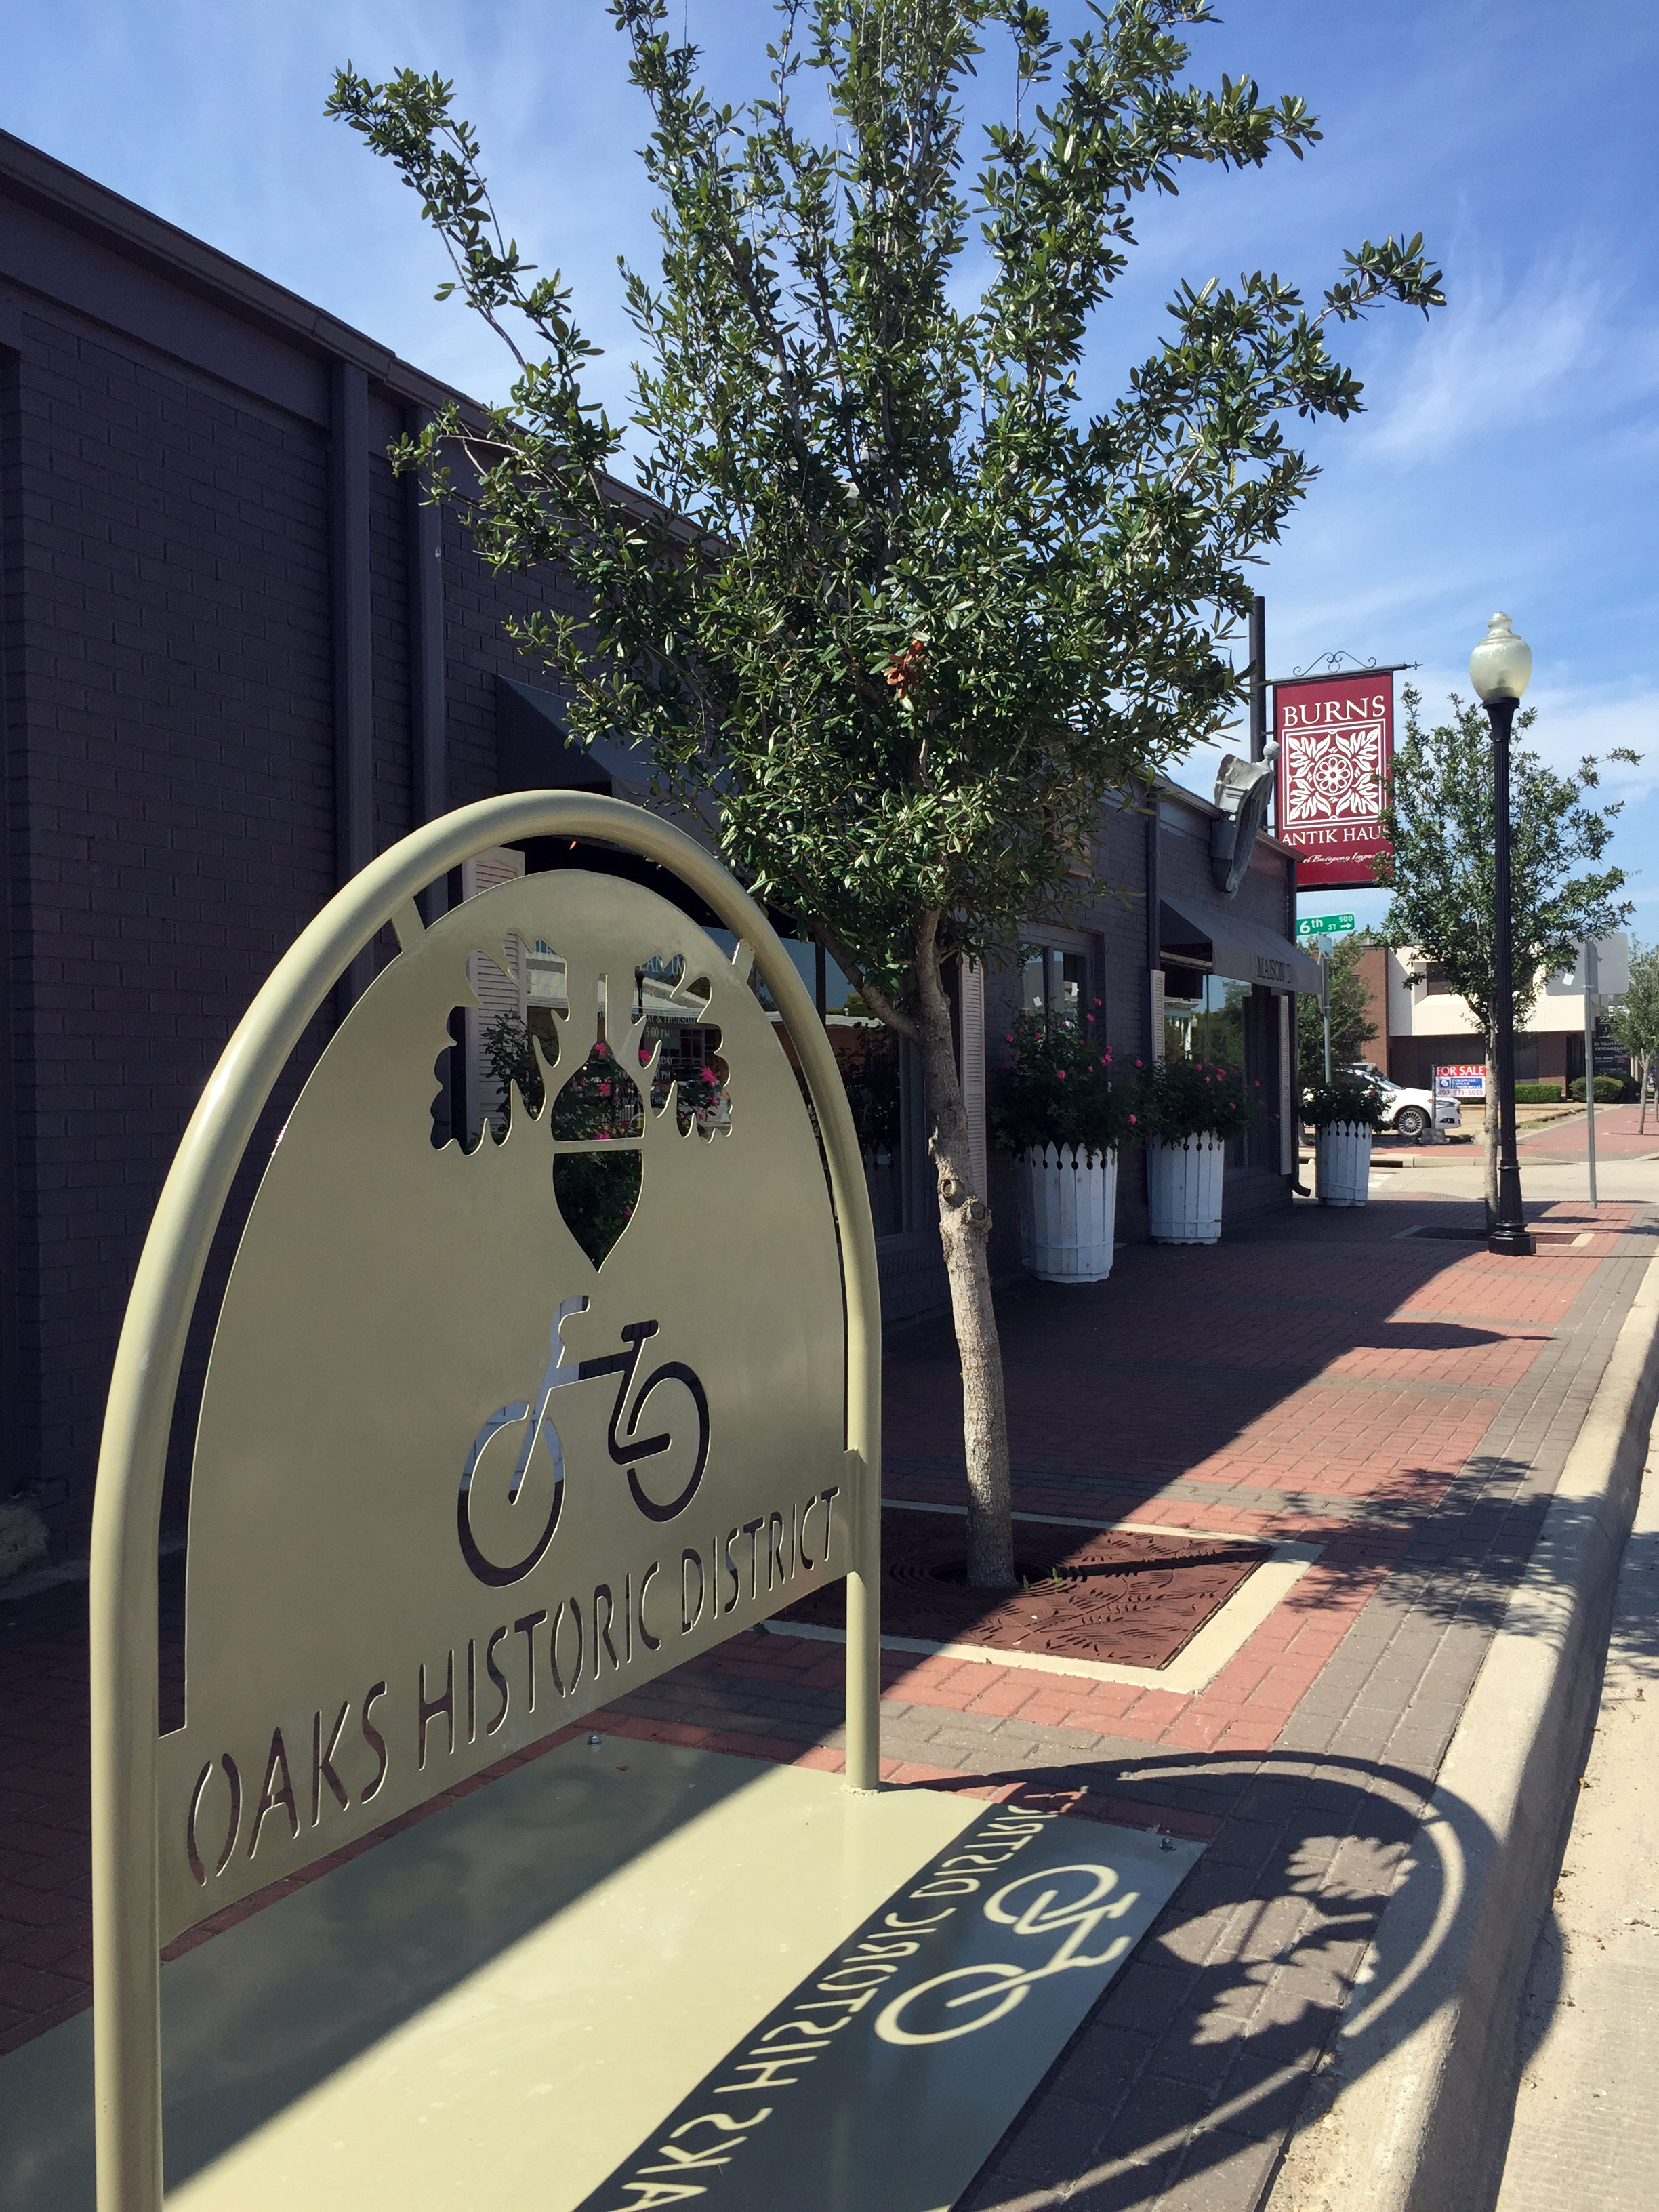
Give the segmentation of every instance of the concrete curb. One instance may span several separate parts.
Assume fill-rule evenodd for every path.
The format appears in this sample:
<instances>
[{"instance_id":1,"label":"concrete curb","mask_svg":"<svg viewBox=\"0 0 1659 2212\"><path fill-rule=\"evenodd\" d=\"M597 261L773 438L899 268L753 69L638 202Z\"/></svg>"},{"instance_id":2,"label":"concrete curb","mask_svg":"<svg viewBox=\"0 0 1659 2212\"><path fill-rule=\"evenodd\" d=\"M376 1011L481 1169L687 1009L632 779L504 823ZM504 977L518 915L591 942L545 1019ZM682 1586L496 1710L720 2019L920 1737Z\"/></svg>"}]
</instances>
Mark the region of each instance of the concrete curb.
<instances>
[{"instance_id":1,"label":"concrete curb","mask_svg":"<svg viewBox=\"0 0 1659 2212\"><path fill-rule=\"evenodd\" d=\"M1647 1268L1548 1508L1528 1567L1492 1641L1441 1767L1428 1818L1381 1921L1329 2066L1317 2077L1267 2202L1268 2212L1485 2212L1497 2197L1515 2081L1516 2024L1534 1942L1547 1907L1596 1705L1622 1551L1637 1507L1659 1386L1659 1256ZM1436 1851L1448 1874L1444 1886L1402 1879ZM1410 2026L1376 1993L1413 1984Z\"/></svg>"}]
</instances>

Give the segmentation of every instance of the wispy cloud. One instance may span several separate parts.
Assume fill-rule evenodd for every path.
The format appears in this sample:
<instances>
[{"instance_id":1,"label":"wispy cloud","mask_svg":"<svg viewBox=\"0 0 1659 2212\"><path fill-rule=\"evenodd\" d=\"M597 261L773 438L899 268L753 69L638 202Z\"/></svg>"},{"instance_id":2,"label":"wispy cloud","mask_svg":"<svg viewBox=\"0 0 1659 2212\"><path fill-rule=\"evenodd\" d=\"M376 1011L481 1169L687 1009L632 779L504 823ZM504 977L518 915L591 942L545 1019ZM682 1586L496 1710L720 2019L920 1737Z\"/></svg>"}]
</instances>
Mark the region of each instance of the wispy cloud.
<instances>
[{"instance_id":1,"label":"wispy cloud","mask_svg":"<svg viewBox=\"0 0 1659 2212\"><path fill-rule=\"evenodd\" d=\"M1549 421L1566 408L1577 416L1603 416L1659 389L1659 324L1631 316L1629 298L1609 278L1607 258L1575 255L1539 262L1517 285L1508 286L1493 269L1465 276L1452 307L1404 368L1388 406L1372 417L1360 441L1387 459L1419 460Z\"/></svg>"},{"instance_id":2,"label":"wispy cloud","mask_svg":"<svg viewBox=\"0 0 1659 2212\"><path fill-rule=\"evenodd\" d=\"M1581 686L1545 683L1530 685L1524 702L1537 714L1522 742L1552 767L1566 773L1588 755L1601 763L1601 790L1607 796L1632 801L1659 789L1659 688L1633 685ZM1430 726L1449 717L1452 694L1468 702L1474 696L1466 668L1429 666L1405 678L1422 696L1421 717ZM1613 748L1629 748L1642 756L1638 766L1607 760Z\"/></svg>"}]
</instances>

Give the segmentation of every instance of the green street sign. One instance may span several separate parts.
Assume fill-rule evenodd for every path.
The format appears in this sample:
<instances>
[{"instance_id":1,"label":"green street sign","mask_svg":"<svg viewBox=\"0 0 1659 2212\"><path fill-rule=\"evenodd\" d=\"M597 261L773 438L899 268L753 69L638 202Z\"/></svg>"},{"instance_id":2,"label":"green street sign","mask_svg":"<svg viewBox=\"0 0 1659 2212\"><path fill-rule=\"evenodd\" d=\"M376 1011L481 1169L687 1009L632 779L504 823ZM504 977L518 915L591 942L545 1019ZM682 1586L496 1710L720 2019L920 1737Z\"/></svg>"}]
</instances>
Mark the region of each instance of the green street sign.
<instances>
[{"instance_id":1,"label":"green street sign","mask_svg":"<svg viewBox=\"0 0 1659 2212\"><path fill-rule=\"evenodd\" d=\"M1356 927L1355 915L1348 914L1310 918L1297 921L1296 932L1299 937L1352 932Z\"/></svg>"}]
</instances>

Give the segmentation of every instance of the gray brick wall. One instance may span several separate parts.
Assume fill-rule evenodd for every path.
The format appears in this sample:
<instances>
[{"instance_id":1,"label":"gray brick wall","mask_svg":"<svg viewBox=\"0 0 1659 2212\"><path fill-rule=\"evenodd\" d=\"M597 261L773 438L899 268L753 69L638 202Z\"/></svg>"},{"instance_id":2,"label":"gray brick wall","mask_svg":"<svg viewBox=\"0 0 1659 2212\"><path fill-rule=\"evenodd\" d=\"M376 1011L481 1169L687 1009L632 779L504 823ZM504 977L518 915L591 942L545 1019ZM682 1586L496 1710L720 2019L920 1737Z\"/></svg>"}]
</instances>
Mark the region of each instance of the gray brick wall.
<instances>
[{"instance_id":1,"label":"gray brick wall","mask_svg":"<svg viewBox=\"0 0 1659 2212\"><path fill-rule=\"evenodd\" d=\"M116 1338L142 1242L179 1139L223 1044L277 958L336 888L336 770L331 627L327 428L56 304L35 300L21 317L21 362L4 387L10 469L0 514L11 808L12 1035L15 1074L17 1361L4 1480L35 1490L64 1547L84 1544L95 1457ZM414 825L409 498L383 453L405 419L396 394L372 400L369 471L374 848L385 849ZM495 675L534 675L502 633L505 617L538 603L538 580L496 579L480 562L458 520L443 522L451 805L495 790ZM332 1026L319 1015L273 1097L225 1217L198 1305L174 1427L169 1511L179 1510L213 1319L242 1221L274 1137ZM303 397L312 386L297 373L270 380Z\"/></svg>"},{"instance_id":2,"label":"gray brick wall","mask_svg":"<svg viewBox=\"0 0 1659 2212\"><path fill-rule=\"evenodd\" d=\"M134 1265L166 1167L208 1072L271 961L331 888L332 762L322 441L316 430L60 311L25 313L18 396L16 499L4 516L9 569L8 656L23 696L13 741L21 755L19 884L28 917L14 967L20 1201L18 1289L21 1369L15 1451L67 1537L84 1522L113 1345Z\"/></svg>"}]
</instances>

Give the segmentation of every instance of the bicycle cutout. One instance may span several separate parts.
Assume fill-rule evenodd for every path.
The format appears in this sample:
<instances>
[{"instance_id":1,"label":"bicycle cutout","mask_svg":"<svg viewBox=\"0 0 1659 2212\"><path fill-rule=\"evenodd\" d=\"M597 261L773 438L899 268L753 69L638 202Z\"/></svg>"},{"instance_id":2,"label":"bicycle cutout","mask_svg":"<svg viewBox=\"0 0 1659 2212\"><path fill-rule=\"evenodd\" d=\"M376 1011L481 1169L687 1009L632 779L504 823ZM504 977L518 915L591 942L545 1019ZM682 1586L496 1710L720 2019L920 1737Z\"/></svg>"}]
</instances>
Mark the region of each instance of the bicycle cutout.
<instances>
[{"instance_id":1,"label":"bicycle cutout","mask_svg":"<svg viewBox=\"0 0 1659 2212\"><path fill-rule=\"evenodd\" d=\"M554 1539L563 1504L566 1470L561 1438L550 1411L555 1390L615 1373L619 1378L606 1434L611 1462L626 1469L629 1491L638 1511L658 1523L670 1522L685 1510L701 1486L708 1462L710 1423L707 1395L696 1372L683 1361L669 1360L654 1368L635 1391L635 1380L645 1344L659 1331L655 1318L629 1322L620 1330L623 1350L566 1367L559 1327L567 1316L586 1310L586 1297L562 1302L551 1326L550 1361L532 1398L503 1406L490 1415L475 1438L459 1482L456 1528L462 1553L474 1577L491 1587L504 1587L526 1578L540 1561ZM507 1431L519 1431L519 1449L507 1492L507 1505L515 1509L542 1445L550 1463L554 1486L546 1519L533 1543L518 1558L504 1565L489 1557L478 1541L471 1520L472 1500L489 1456L491 1474L505 1453L490 1448ZM683 1418L669 1415L669 1425L655 1435L640 1435L641 1418L653 1393L677 1386L690 1397L696 1425L696 1445L690 1473L677 1494L665 1501L653 1496L640 1478L641 1464L669 1452L684 1427Z\"/></svg>"}]
</instances>

